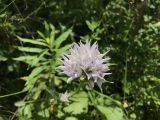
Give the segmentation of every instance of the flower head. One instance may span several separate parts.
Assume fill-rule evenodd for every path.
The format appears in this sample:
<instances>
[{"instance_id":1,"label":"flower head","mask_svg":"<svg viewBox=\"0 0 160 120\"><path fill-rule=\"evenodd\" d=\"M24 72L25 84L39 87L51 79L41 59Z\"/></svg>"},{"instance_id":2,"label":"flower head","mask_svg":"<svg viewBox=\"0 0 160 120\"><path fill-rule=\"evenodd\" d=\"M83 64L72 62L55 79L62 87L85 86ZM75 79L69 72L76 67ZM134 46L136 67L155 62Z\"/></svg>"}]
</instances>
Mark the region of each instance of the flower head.
<instances>
[{"instance_id":1,"label":"flower head","mask_svg":"<svg viewBox=\"0 0 160 120\"><path fill-rule=\"evenodd\" d=\"M79 78L83 76L86 76L91 87L93 88L95 83L97 83L98 86L101 90L102 83L105 83L104 76L110 74L109 72L108 74L109 68L105 62L106 62L106 59L103 59L103 58L105 54L100 54L99 49L98 51L98 46L96 42L92 45L91 46L90 42L87 42L84 44L80 42L79 44L75 44L70 50L70 54L68 55L63 55L63 65L59 67L62 71L63 69L63 73L70 77L69 78L67 82L72 82L70 81L77 79L75 78Z\"/></svg>"},{"instance_id":2,"label":"flower head","mask_svg":"<svg viewBox=\"0 0 160 120\"><path fill-rule=\"evenodd\" d=\"M65 103L70 101L68 99L68 98L70 95L67 91L63 94L60 94L60 101Z\"/></svg>"}]
</instances>

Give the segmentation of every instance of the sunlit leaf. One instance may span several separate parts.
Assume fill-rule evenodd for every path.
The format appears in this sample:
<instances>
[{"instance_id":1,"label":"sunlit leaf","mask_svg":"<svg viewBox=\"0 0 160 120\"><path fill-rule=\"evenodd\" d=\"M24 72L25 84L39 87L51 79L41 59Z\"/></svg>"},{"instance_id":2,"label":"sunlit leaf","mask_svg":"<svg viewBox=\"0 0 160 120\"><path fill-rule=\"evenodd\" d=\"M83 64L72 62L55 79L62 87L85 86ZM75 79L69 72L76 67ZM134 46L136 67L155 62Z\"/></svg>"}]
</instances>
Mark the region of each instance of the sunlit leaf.
<instances>
[{"instance_id":1,"label":"sunlit leaf","mask_svg":"<svg viewBox=\"0 0 160 120\"><path fill-rule=\"evenodd\" d=\"M48 45L42 42L38 41L32 39L22 38L18 36L17 37L18 39L23 42L30 43L36 45L41 45L47 47L48 47Z\"/></svg>"},{"instance_id":2,"label":"sunlit leaf","mask_svg":"<svg viewBox=\"0 0 160 120\"><path fill-rule=\"evenodd\" d=\"M75 117L66 117L65 120L79 120Z\"/></svg>"},{"instance_id":3,"label":"sunlit leaf","mask_svg":"<svg viewBox=\"0 0 160 120\"><path fill-rule=\"evenodd\" d=\"M43 90L44 90L46 86L45 83L46 82L41 82L38 86L33 97L34 100L37 100L40 95L42 91Z\"/></svg>"},{"instance_id":4,"label":"sunlit leaf","mask_svg":"<svg viewBox=\"0 0 160 120\"><path fill-rule=\"evenodd\" d=\"M26 52L37 53L39 53L43 51L43 49L39 48L27 47L18 47L18 50Z\"/></svg>"},{"instance_id":5,"label":"sunlit leaf","mask_svg":"<svg viewBox=\"0 0 160 120\"><path fill-rule=\"evenodd\" d=\"M36 67L36 68L32 70L31 74L29 75L29 79L31 79L40 74L45 68L44 66L39 66L41 67Z\"/></svg>"},{"instance_id":6,"label":"sunlit leaf","mask_svg":"<svg viewBox=\"0 0 160 120\"><path fill-rule=\"evenodd\" d=\"M45 60L44 55L46 55L48 51L49 50L46 50L43 52L32 61L31 66L35 66L38 65L38 62L44 60Z\"/></svg>"},{"instance_id":7,"label":"sunlit leaf","mask_svg":"<svg viewBox=\"0 0 160 120\"><path fill-rule=\"evenodd\" d=\"M56 48L59 48L62 42L66 40L71 33L72 31L73 30L69 29L63 33L55 40L55 44Z\"/></svg>"},{"instance_id":8,"label":"sunlit leaf","mask_svg":"<svg viewBox=\"0 0 160 120\"><path fill-rule=\"evenodd\" d=\"M94 31L100 24L100 23L95 21L91 21L91 22L87 20L86 23L88 27L91 31Z\"/></svg>"},{"instance_id":9,"label":"sunlit leaf","mask_svg":"<svg viewBox=\"0 0 160 120\"><path fill-rule=\"evenodd\" d=\"M127 120L124 115L124 113L122 109L118 107L114 106L102 106L98 105L97 108L104 117L106 120Z\"/></svg>"},{"instance_id":10,"label":"sunlit leaf","mask_svg":"<svg viewBox=\"0 0 160 120\"><path fill-rule=\"evenodd\" d=\"M44 40L45 38L45 36L42 32L38 31L37 32Z\"/></svg>"},{"instance_id":11,"label":"sunlit leaf","mask_svg":"<svg viewBox=\"0 0 160 120\"><path fill-rule=\"evenodd\" d=\"M60 55L64 52L65 52L70 48L72 48L70 47L74 44L70 44L68 45L64 45L66 46L59 48L61 49L55 49L55 52L59 55Z\"/></svg>"},{"instance_id":12,"label":"sunlit leaf","mask_svg":"<svg viewBox=\"0 0 160 120\"><path fill-rule=\"evenodd\" d=\"M38 115L42 117L43 118L49 118L50 114L49 115L49 111L46 107L46 109L39 111L38 110Z\"/></svg>"},{"instance_id":13,"label":"sunlit leaf","mask_svg":"<svg viewBox=\"0 0 160 120\"><path fill-rule=\"evenodd\" d=\"M31 118L32 116L32 109L33 105L31 104L29 104L25 106L24 111L24 115L28 117L26 118Z\"/></svg>"},{"instance_id":14,"label":"sunlit leaf","mask_svg":"<svg viewBox=\"0 0 160 120\"><path fill-rule=\"evenodd\" d=\"M84 92L80 92L76 94L72 97L73 103L72 103L68 106L64 108L64 111L67 113L75 115L77 114L86 113L88 110L88 97L86 93Z\"/></svg>"},{"instance_id":15,"label":"sunlit leaf","mask_svg":"<svg viewBox=\"0 0 160 120\"><path fill-rule=\"evenodd\" d=\"M24 106L26 103L23 101L19 101L15 103L15 106L20 107L20 106Z\"/></svg>"},{"instance_id":16,"label":"sunlit leaf","mask_svg":"<svg viewBox=\"0 0 160 120\"><path fill-rule=\"evenodd\" d=\"M16 58L12 58L17 61L21 61L26 63L30 65L31 64L33 60L37 58L37 56L32 56L29 55L25 56L21 56Z\"/></svg>"}]
</instances>

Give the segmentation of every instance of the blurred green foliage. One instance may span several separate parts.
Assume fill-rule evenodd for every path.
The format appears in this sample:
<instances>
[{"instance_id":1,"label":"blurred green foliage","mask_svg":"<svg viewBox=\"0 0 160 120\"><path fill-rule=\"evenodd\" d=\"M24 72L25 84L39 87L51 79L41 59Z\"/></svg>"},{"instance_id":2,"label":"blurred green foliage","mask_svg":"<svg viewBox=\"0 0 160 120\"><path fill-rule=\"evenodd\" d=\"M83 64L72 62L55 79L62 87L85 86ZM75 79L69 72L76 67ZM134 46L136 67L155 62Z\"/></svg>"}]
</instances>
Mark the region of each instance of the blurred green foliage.
<instances>
[{"instance_id":1,"label":"blurred green foliage","mask_svg":"<svg viewBox=\"0 0 160 120\"><path fill-rule=\"evenodd\" d=\"M160 35L160 0L113 0L115 1L107 0L56 0L52 1L48 0L0 0L0 48L0 66L0 119L16 119L18 115L20 120L26 119L30 119L34 116L37 119L55 119L55 113L59 113L58 116L64 117L64 113L67 115L72 111L72 104L74 105L78 103L72 103L70 108L64 109L63 113L58 112L61 108L57 108L52 102L52 94L57 95L46 85L57 85L55 90L60 92L64 91L65 85L61 83L67 78L57 78L52 76L60 76L58 73L54 72L56 66L53 61L56 61L60 58L56 54L65 50L74 42L89 40L97 41L99 44L99 49L103 52L110 50L108 54L111 59L110 62L112 75L105 77L110 81L114 81L113 85L107 83L103 86L104 94L115 100L120 101L123 108L123 110L109 101L104 102L110 98L97 99L100 97L96 97L99 111L95 111L92 106L88 108L88 103L83 100L83 107L88 109L88 114L80 108L73 112L80 112L78 119L101 119L98 112L102 113L102 118L107 119L116 119L115 116L123 119L123 111L130 120L158 120L160 116L160 60L160 43L159 39ZM56 40L62 35L63 37L56 41L57 48L52 43L52 39ZM67 120L76 119L74 113L73 116L68 116ZM57 79L55 84L49 78ZM114 108L114 116L110 113ZM69 46L63 49L60 48L67 45ZM78 102L81 107L81 98ZM77 95L82 94L85 96L83 92ZM44 91L49 92L44 94ZM42 67L43 64L47 65ZM47 64L46 60L49 60ZM103 107L108 105L109 107ZM111 114L111 116L106 115Z\"/></svg>"}]
</instances>

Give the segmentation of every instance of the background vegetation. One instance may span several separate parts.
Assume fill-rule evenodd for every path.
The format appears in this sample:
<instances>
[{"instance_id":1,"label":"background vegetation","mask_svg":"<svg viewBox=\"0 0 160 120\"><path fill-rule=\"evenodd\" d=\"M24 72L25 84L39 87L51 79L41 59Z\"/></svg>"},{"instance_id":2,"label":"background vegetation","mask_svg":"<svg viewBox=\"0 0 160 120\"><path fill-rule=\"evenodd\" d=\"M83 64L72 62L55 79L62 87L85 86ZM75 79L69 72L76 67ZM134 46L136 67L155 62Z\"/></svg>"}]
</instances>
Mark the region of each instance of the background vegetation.
<instances>
[{"instance_id":1,"label":"background vegetation","mask_svg":"<svg viewBox=\"0 0 160 120\"><path fill-rule=\"evenodd\" d=\"M97 120L100 119L117 120L121 119L142 120L159 120L160 114L160 39L160 0L72 0L0 0L0 66L0 119L5 120L12 119L28 120L33 119L37 120L52 119L93 119ZM106 51L111 50L107 55L111 58L110 63L110 67L112 75L106 77L107 80L114 82L113 84L107 83L103 86L104 95L99 93L96 97L97 103L109 107L101 108L102 106L97 107L98 110L95 110L92 105L88 105L88 99L83 99L79 96L86 96L86 92L81 92L76 94L79 99L80 107L78 110L73 112L72 107L68 108L59 102L54 103L54 99L59 95L56 93L62 93L67 89L71 89L73 86L68 87L65 82L66 78L67 77L54 70L59 64L60 54L68 49L73 42L84 41L88 39L98 42L100 51L103 53ZM115 113L109 117L108 115L112 113ZM96 92L100 90L95 88Z\"/></svg>"}]
</instances>

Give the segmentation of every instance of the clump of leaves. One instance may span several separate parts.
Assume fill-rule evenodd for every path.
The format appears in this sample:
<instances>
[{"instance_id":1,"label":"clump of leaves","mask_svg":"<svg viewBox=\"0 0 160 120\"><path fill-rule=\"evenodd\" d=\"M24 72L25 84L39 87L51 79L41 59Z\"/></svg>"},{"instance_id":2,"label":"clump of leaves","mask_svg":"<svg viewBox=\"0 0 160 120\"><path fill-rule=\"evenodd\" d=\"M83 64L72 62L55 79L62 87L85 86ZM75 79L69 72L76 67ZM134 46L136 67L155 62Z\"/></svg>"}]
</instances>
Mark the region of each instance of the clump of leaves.
<instances>
[{"instance_id":1,"label":"clump of leaves","mask_svg":"<svg viewBox=\"0 0 160 120\"><path fill-rule=\"evenodd\" d=\"M52 24L49 24L45 22L45 26L46 34L44 34L38 30L38 34L42 37L37 39L28 39L17 36L20 41L25 44L22 46L17 46L17 49L25 53L22 57L13 58L18 61L24 62L28 65L29 69L32 69L31 73L26 77L22 78L27 81L23 90L27 92L27 93L24 99L14 104L18 107L17 114L18 118L21 119L25 118L30 119L36 118L37 119L46 119L44 118L53 119L71 119L69 118L76 119L88 119L96 117L97 120L103 118L109 120L117 119L118 120L126 119L120 102L116 100L93 89L82 82L75 82L71 84L67 84L67 79L61 73L57 68L62 64L60 61L62 53L64 54L73 44L62 44L71 34L73 30L69 29L64 31L60 34L55 28ZM113 113L117 115L116 117L110 111L114 111ZM67 90L64 94L61 93Z\"/></svg>"},{"instance_id":2,"label":"clump of leaves","mask_svg":"<svg viewBox=\"0 0 160 120\"><path fill-rule=\"evenodd\" d=\"M18 108L18 115L21 116L29 117L28 119L33 117L33 115L39 117L37 116L44 117L49 117L49 106L48 101L51 96L55 98L53 99L58 99L58 94L56 93L56 89L61 86L60 85L62 82L59 80L64 78L59 78L56 74L56 68L60 63L59 59L62 53L66 51L73 44L69 44L62 47L62 42L64 42L69 36L72 32L72 29L65 30L62 34L59 34L58 30L56 30L54 26L45 22L45 29L46 34L41 33L43 32L37 31L40 36L40 38L36 39L28 39L17 36L20 41L25 45L21 46L17 46L17 49L23 52L25 54L21 56L16 58L13 58L18 61L24 62L29 65L28 66L29 69L32 69L31 73L26 77L22 78L26 81L25 86L23 90L28 92L27 93L26 97L22 101L18 102L15 104ZM35 111L38 110L37 114L36 112L31 113L31 111ZM48 92L50 95L50 97L48 97Z\"/></svg>"}]
</instances>

